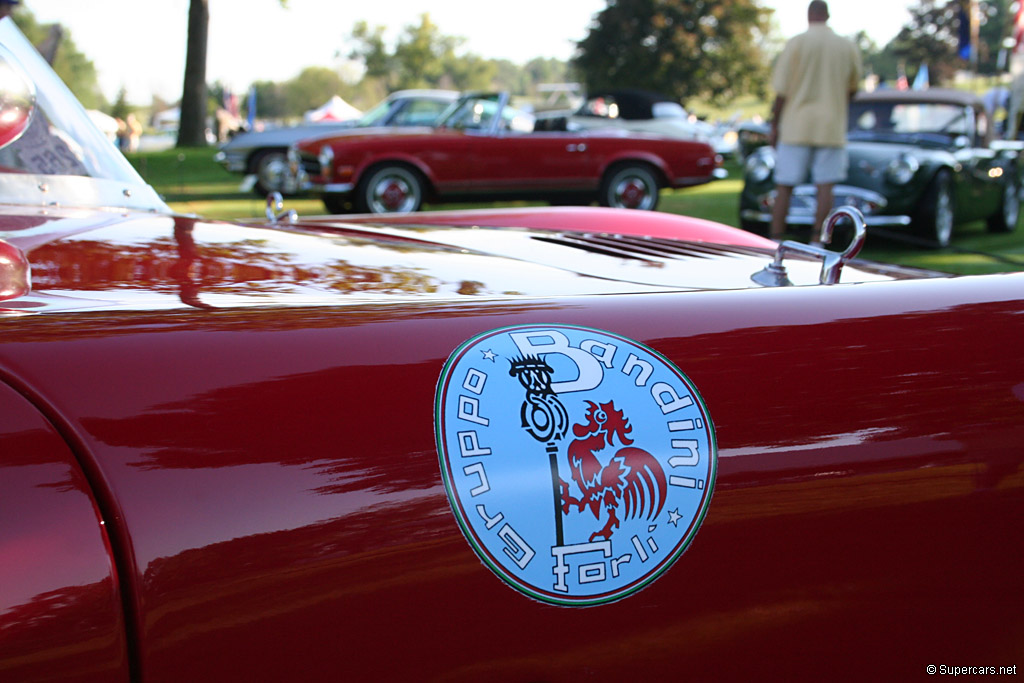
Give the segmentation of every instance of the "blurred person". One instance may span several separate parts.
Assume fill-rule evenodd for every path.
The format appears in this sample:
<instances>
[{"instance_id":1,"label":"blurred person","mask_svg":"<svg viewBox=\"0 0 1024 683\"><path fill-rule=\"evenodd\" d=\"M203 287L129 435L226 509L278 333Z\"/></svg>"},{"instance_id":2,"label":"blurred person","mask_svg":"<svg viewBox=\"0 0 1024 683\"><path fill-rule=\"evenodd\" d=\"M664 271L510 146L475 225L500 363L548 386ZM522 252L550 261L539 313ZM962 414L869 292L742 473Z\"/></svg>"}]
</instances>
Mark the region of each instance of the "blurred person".
<instances>
[{"instance_id":1,"label":"blurred person","mask_svg":"<svg viewBox=\"0 0 1024 683\"><path fill-rule=\"evenodd\" d=\"M0 0L0 19L7 16L10 16L20 3L20 0Z\"/></svg>"},{"instance_id":2,"label":"blurred person","mask_svg":"<svg viewBox=\"0 0 1024 683\"><path fill-rule=\"evenodd\" d=\"M138 151L140 139L143 131L142 125L133 113L129 113L126 120L127 136L127 151L132 152Z\"/></svg>"},{"instance_id":3,"label":"blurred person","mask_svg":"<svg viewBox=\"0 0 1024 683\"><path fill-rule=\"evenodd\" d=\"M770 237L778 241L784 235L793 187L806 181L808 173L817 189L817 208L811 239L816 241L821 225L832 208L834 184L846 178L848 166L846 139L849 102L857 90L862 68L859 52L854 43L835 34L827 24L829 17L828 4L823 0L812 0L808 7L808 30L788 41L774 68L772 81L776 96L773 106L769 141L776 149L776 198L773 210Z\"/></svg>"}]
</instances>

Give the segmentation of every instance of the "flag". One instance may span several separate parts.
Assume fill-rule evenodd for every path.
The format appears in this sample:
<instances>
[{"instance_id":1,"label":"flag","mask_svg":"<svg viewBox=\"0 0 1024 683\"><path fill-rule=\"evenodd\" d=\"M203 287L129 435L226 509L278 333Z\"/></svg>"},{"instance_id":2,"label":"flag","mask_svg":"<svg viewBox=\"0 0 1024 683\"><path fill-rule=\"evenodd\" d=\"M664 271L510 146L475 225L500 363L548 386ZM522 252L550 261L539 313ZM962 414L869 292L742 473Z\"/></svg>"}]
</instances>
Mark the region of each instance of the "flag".
<instances>
[{"instance_id":1,"label":"flag","mask_svg":"<svg viewBox=\"0 0 1024 683\"><path fill-rule=\"evenodd\" d=\"M971 56L971 25L968 10L962 3L961 5L958 17L959 24L958 37L958 56L964 60L969 60Z\"/></svg>"},{"instance_id":2,"label":"flag","mask_svg":"<svg viewBox=\"0 0 1024 683\"><path fill-rule=\"evenodd\" d=\"M915 90L923 90L929 88L929 72L927 64L921 64L913 82L912 89Z\"/></svg>"},{"instance_id":3,"label":"flag","mask_svg":"<svg viewBox=\"0 0 1024 683\"><path fill-rule=\"evenodd\" d=\"M255 85L252 85L248 94L247 103L247 130L254 130L256 111L256 90Z\"/></svg>"}]
</instances>

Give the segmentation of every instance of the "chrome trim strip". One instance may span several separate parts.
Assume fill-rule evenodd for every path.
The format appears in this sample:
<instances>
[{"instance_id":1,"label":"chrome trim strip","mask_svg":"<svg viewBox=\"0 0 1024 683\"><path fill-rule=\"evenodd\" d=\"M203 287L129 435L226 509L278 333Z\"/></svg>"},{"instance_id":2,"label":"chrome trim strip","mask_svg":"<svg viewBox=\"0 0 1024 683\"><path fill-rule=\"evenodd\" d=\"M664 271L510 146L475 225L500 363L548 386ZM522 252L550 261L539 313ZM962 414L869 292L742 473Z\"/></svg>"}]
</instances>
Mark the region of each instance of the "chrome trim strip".
<instances>
[{"instance_id":1,"label":"chrome trim strip","mask_svg":"<svg viewBox=\"0 0 1024 683\"><path fill-rule=\"evenodd\" d=\"M0 203L46 207L54 206L97 207L139 210L170 214L171 210L162 200L151 186L144 184L134 184L121 181L80 176L3 173L0 177Z\"/></svg>"},{"instance_id":2,"label":"chrome trim strip","mask_svg":"<svg viewBox=\"0 0 1024 683\"><path fill-rule=\"evenodd\" d=\"M318 184L310 183L303 186L304 188L314 192L331 193L347 193L354 190L355 184L353 183L340 183Z\"/></svg>"}]
</instances>

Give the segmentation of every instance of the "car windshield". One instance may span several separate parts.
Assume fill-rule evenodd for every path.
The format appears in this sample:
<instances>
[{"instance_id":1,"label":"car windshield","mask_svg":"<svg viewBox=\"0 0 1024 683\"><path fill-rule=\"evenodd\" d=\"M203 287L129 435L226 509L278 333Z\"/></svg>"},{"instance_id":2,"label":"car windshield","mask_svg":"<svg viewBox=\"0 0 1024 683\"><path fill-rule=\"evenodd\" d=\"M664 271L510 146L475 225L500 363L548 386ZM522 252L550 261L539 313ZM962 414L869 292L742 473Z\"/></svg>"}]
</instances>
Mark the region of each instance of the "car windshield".
<instances>
[{"instance_id":1,"label":"car windshield","mask_svg":"<svg viewBox=\"0 0 1024 683\"><path fill-rule=\"evenodd\" d=\"M384 100L379 103L361 116L357 121L355 125L361 127L367 127L374 126L385 118L391 109L395 104L395 100Z\"/></svg>"},{"instance_id":2,"label":"car windshield","mask_svg":"<svg viewBox=\"0 0 1024 683\"><path fill-rule=\"evenodd\" d=\"M971 123L968 108L961 105L929 102L853 102L850 110L849 125L851 133L908 134L936 134L953 136L970 134Z\"/></svg>"},{"instance_id":3,"label":"car windshield","mask_svg":"<svg viewBox=\"0 0 1024 683\"><path fill-rule=\"evenodd\" d=\"M500 95L496 93L484 95L471 95L461 97L449 106L447 112L442 116L440 125L447 128L480 130L489 128L501 108Z\"/></svg>"},{"instance_id":4,"label":"car windshield","mask_svg":"<svg viewBox=\"0 0 1024 683\"><path fill-rule=\"evenodd\" d=\"M22 34L9 17L0 20L0 202L11 204L79 206L141 209L169 213L169 209L93 122L74 96Z\"/></svg>"},{"instance_id":5,"label":"car windshield","mask_svg":"<svg viewBox=\"0 0 1024 683\"><path fill-rule=\"evenodd\" d=\"M461 130L494 131L517 133L530 133L534 131L535 120L532 115L507 105L507 98L504 93L487 93L462 96L448 107L447 111L438 118L438 127ZM500 115L500 120L496 125L495 120Z\"/></svg>"}]
</instances>

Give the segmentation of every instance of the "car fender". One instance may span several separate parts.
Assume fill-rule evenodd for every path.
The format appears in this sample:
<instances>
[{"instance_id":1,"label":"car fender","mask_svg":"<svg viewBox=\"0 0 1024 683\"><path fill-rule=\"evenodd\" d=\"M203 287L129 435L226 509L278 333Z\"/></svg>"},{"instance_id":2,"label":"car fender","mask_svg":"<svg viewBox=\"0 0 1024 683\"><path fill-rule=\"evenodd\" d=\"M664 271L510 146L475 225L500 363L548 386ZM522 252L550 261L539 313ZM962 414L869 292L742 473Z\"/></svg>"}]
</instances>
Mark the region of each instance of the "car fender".
<instances>
[{"instance_id":1,"label":"car fender","mask_svg":"<svg viewBox=\"0 0 1024 683\"><path fill-rule=\"evenodd\" d=\"M132 603L123 597L107 522L118 516L97 502L87 472L57 426L37 406L43 402L25 397L33 395L23 382L13 381L20 391L0 378L0 523L0 641L0 679L28 681L47 680L128 681L131 667L124 604Z\"/></svg>"},{"instance_id":2,"label":"car fender","mask_svg":"<svg viewBox=\"0 0 1024 683\"><path fill-rule=\"evenodd\" d=\"M601 178L605 177L613 167L629 163L642 163L654 167L658 173L658 179L662 186L672 186L673 174L669 165L660 155L641 150L623 150L608 157L601 168Z\"/></svg>"},{"instance_id":3,"label":"car fender","mask_svg":"<svg viewBox=\"0 0 1024 683\"><path fill-rule=\"evenodd\" d=\"M352 164L353 168L352 178L353 188L357 187L364 176L374 168L383 164L397 164L414 168L427 180L427 193L433 193L436 183L436 177L430 168L414 155L389 150L386 154L368 154ZM340 165L336 160L335 169Z\"/></svg>"}]
</instances>

